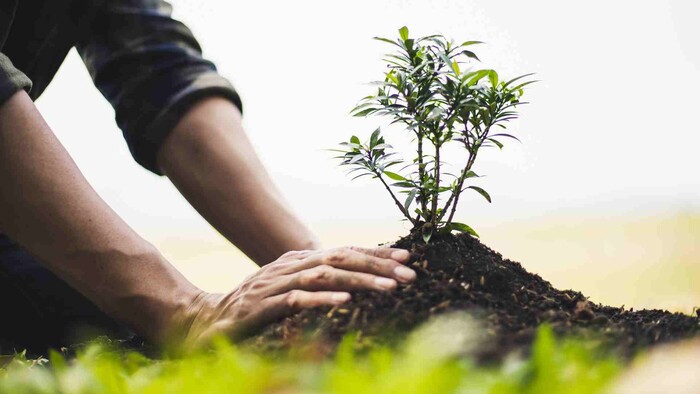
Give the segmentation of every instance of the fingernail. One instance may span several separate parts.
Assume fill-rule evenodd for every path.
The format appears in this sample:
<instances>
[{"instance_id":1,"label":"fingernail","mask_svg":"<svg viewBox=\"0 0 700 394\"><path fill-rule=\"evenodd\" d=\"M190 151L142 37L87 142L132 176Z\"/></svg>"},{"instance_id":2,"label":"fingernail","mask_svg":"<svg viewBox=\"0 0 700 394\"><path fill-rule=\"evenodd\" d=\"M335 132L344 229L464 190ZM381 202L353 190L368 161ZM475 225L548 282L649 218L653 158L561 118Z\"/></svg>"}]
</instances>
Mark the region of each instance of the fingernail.
<instances>
[{"instance_id":1,"label":"fingernail","mask_svg":"<svg viewBox=\"0 0 700 394\"><path fill-rule=\"evenodd\" d=\"M397 266L394 270L394 274L400 279L404 281L411 281L415 279L416 277L416 272L411 269L407 267L403 266Z\"/></svg>"},{"instance_id":2,"label":"fingernail","mask_svg":"<svg viewBox=\"0 0 700 394\"><path fill-rule=\"evenodd\" d=\"M396 287L396 281L392 279L382 277L378 277L374 279L374 281L377 287L382 288L380 289L388 290L392 289Z\"/></svg>"},{"instance_id":3,"label":"fingernail","mask_svg":"<svg viewBox=\"0 0 700 394\"><path fill-rule=\"evenodd\" d=\"M410 253L406 250L400 249L402 250L397 250L391 253L391 258L397 261L406 261L410 258Z\"/></svg>"},{"instance_id":4,"label":"fingernail","mask_svg":"<svg viewBox=\"0 0 700 394\"><path fill-rule=\"evenodd\" d=\"M331 298L334 303L343 303L349 301L351 296L347 293L334 293Z\"/></svg>"}]
</instances>

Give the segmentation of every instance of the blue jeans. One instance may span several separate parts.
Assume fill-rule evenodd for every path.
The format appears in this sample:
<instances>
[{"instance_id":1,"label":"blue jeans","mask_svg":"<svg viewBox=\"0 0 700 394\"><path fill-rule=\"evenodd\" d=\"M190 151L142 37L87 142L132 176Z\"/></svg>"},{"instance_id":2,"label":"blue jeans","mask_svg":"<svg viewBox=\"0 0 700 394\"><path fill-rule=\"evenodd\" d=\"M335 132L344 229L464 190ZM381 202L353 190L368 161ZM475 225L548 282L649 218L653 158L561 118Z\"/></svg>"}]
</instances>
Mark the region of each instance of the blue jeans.
<instances>
[{"instance_id":1,"label":"blue jeans","mask_svg":"<svg viewBox=\"0 0 700 394\"><path fill-rule=\"evenodd\" d=\"M0 234L0 354L6 354L26 349L31 353L46 354L47 348L58 348L87 340L98 335L108 335L114 338L125 339L132 335L125 327L110 318L91 302L43 266L23 248L5 235Z\"/></svg>"}]
</instances>

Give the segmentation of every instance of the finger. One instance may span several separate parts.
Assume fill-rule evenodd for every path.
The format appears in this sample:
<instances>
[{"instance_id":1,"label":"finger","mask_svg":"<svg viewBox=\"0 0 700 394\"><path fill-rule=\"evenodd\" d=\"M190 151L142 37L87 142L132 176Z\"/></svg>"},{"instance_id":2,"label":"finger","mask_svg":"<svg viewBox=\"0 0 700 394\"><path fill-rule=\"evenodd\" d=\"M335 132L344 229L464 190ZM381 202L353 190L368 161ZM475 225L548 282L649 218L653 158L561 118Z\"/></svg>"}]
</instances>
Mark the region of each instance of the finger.
<instances>
[{"instance_id":1,"label":"finger","mask_svg":"<svg viewBox=\"0 0 700 394\"><path fill-rule=\"evenodd\" d=\"M295 289L287 292L263 299L260 304L260 312L254 319L253 326L257 326L268 323L295 313L305 309L326 306L333 306L343 304L351 299L351 295L347 292L327 291L323 291L313 292Z\"/></svg>"},{"instance_id":2,"label":"finger","mask_svg":"<svg viewBox=\"0 0 700 394\"><path fill-rule=\"evenodd\" d=\"M408 263L410 259L410 254L407 250L396 248L384 247L368 248L355 246L351 246L350 249L358 252L366 254L372 256L387 259L392 259L400 263Z\"/></svg>"},{"instance_id":3,"label":"finger","mask_svg":"<svg viewBox=\"0 0 700 394\"><path fill-rule=\"evenodd\" d=\"M246 316L244 319L236 321L228 321L224 324L219 324L208 329L208 337L213 337L219 333L225 333L233 339L240 339L253 334L261 327L265 325L298 312L304 309L325 306L333 306L343 304L351 299L351 295L346 292L325 291L315 292L311 292L300 290L293 290L291 291L266 298L259 302L258 306L254 312Z\"/></svg>"},{"instance_id":4,"label":"finger","mask_svg":"<svg viewBox=\"0 0 700 394\"><path fill-rule=\"evenodd\" d=\"M399 263L392 259L386 259L359 252L349 248L340 248L322 253L312 255L301 261L287 266L279 271L280 273L289 274L313 268L322 265L326 265L348 271L363 272L390 278L403 283L410 282L416 278L416 273L411 269Z\"/></svg>"},{"instance_id":5,"label":"finger","mask_svg":"<svg viewBox=\"0 0 700 394\"><path fill-rule=\"evenodd\" d=\"M296 289L311 291L319 291L323 290L340 291L371 290L382 291L389 291L396 288L397 282L393 279L361 272L347 271L342 269L338 269L327 265L321 265L303 271L281 277L279 281L270 286L269 294L281 294Z\"/></svg>"},{"instance_id":6,"label":"finger","mask_svg":"<svg viewBox=\"0 0 700 394\"><path fill-rule=\"evenodd\" d=\"M298 267L300 261L310 256L318 253L318 251L312 250L303 250L299 251L290 251L285 253L273 262L265 265L261 268L260 272L267 274L285 273L295 272L304 268L302 267Z\"/></svg>"}]
</instances>

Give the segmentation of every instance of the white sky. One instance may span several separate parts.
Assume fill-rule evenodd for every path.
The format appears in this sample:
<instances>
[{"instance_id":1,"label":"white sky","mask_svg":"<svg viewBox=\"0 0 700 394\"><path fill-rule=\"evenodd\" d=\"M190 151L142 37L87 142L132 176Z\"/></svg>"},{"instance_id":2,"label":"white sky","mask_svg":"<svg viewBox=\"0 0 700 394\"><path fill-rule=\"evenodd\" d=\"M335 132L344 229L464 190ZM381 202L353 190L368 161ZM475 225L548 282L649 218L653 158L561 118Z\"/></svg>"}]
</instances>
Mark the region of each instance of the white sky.
<instances>
[{"instance_id":1,"label":"white sky","mask_svg":"<svg viewBox=\"0 0 700 394\"><path fill-rule=\"evenodd\" d=\"M384 67L379 58L390 48L370 38L376 36L396 37L398 28L406 24L414 35L441 33L458 41L479 40L488 43L475 49L483 62L507 77L535 71L541 82L532 86L524 98L532 104L524 107L512 130L524 141L480 157L476 171L488 175L480 184L494 197L491 206L476 194L465 200L457 217L476 226L522 218L534 218L560 213L636 214L657 210L698 210L700 193L699 159L700 131L696 118L700 88L700 28L696 22L700 7L695 1L451 1L276 1L174 0L175 15L193 30L205 53L236 86L244 100L246 128L263 161L295 210L332 243L360 239L352 232L368 223L383 235L404 232L399 213L381 186L367 179L352 183L324 150L355 133L367 138L377 121L352 119L347 112L372 89L364 83L381 78ZM138 231L160 246L195 240L221 245L212 231L166 180L150 174L133 162L114 122L112 109L94 88L77 54L72 51L56 78L37 105L99 194ZM388 135L390 142L404 138L401 132Z\"/></svg>"}]
</instances>

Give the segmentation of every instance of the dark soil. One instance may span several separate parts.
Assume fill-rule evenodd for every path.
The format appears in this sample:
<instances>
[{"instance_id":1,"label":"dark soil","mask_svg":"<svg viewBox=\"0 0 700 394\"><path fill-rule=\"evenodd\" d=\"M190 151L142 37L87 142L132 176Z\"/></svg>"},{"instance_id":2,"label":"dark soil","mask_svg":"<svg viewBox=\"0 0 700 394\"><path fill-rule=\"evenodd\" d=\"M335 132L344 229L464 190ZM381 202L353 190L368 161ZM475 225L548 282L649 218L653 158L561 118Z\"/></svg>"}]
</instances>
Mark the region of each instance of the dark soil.
<instances>
[{"instance_id":1,"label":"dark soil","mask_svg":"<svg viewBox=\"0 0 700 394\"><path fill-rule=\"evenodd\" d=\"M483 322L486 340L475 356L481 362L498 361L513 351L527 352L534 338L537 327L544 323L549 324L556 333L595 339L602 349L629 358L639 350L658 344L700 335L700 316L692 316L660 310L634 310L594 304L579 292L571 290L559 290L537 275L527 272L519 263L507 260L469 235L448 235L432 240L427 247L416 237L405 237L392 246L410 250L414 256L412 266L419 275L413 284L400 286L394 293L356 292L349 303L341 307L307 310L269 326L260 334L247 340L248 344L268 350L282 350L305 343L322 344L321 348L331 351L346 333L357 332L364 338L395 339L433 316L452 311L469 311Z\"/></svg>"}]
</instances>

